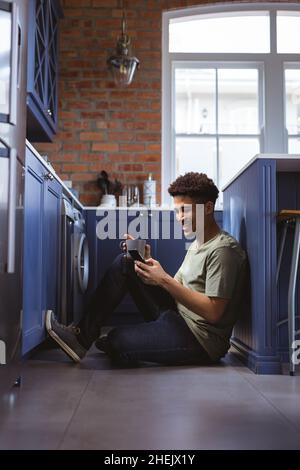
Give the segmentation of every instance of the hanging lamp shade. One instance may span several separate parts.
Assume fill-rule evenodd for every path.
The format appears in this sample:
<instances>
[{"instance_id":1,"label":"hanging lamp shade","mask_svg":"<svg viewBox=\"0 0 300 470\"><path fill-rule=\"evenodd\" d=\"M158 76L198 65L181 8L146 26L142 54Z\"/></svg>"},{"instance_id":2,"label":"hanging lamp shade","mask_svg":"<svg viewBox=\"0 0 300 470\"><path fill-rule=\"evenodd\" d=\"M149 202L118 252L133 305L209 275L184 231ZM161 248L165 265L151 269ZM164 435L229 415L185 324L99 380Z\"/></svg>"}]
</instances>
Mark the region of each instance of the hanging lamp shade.
<instances>
[{"instance_id":1,"label":"hanging lamp shade","mask_svg":"<svg viewBox=\"0 0 300 470\"><path fill-rule=\"evenodd\" d=\"M112 74L114 81L117 86L124 87L130 85L134 77L136 71L139 66L139 60L135 57L130 54L130 39L126 32L126 24L124 15L123 13L122 24L122 33L118 40L116 48L116 53L108 58L107 63L110 70Z\"/></svg>"}]
</instances>

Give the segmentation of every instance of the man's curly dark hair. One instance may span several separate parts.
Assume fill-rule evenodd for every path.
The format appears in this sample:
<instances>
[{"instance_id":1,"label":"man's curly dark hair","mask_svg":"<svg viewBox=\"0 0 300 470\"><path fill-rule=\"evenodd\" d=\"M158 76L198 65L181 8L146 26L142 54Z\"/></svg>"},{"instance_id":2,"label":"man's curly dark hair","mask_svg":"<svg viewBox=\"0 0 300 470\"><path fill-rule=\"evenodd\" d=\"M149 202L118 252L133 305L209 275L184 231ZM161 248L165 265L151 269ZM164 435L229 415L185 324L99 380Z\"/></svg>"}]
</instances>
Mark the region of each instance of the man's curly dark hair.
<instances>
[{"instance_id":1,"label":"man's curly dark hair","mask_svg":"<svg viewBox=\"0 0 300 470\"><path fill-rule=\"evenodd\" d=\"M171 196L187 196L194 199L198 203L205 203L209 201L214 203L218 197L219 191L212 179L208 178L206 174L202 173L193 172L189 172L184 175L179 176L174 182L169 185L168 191Z\"/></svg>"}]
</instances>

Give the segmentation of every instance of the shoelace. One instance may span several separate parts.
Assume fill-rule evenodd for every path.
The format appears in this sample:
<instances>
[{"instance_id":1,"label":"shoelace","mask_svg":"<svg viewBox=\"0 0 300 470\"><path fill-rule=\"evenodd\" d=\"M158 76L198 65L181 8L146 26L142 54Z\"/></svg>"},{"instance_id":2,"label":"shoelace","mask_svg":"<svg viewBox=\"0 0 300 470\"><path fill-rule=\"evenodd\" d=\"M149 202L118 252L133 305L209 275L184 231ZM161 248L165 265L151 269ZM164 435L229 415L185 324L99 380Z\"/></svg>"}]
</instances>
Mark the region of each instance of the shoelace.
<instances>
[{"instance_id":1,"label":"shoelace","mask_svg":"<svg viewBox=\"0 0 300 470\"><path fill-rule=\"evenodd\" d=\"M73 332L75 333L73 334L79 335L80 333L80 328L76 326L72 325L69 325L69 329Z\"/></svg>"},{"instance_id":2,"label":"shoelace","mask_svg":"<svg viewBox=\"0 0 300 470\"><path fill-rule=\"evenodd\" d=\"M55 322L59 325L59 327L64 330L70 331L76 335L79 335L80 331L80 328L72 324L68 325L66 325L60 324L55 318Z\"/></svg>"}]
</instances>

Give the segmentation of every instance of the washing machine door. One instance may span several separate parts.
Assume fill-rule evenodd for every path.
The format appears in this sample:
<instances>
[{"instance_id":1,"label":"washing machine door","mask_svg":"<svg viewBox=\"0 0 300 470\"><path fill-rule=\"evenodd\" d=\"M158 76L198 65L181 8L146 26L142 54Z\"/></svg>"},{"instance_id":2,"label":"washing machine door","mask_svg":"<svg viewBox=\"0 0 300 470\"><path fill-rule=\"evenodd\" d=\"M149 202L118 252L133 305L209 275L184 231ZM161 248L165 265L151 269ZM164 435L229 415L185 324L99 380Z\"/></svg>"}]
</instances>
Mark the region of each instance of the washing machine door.
<instances>
[{"instance_id":1,"label":"washing machine door","mask_svg":"<svg viewBox=\"0 0 300 470\"><path fill-rule=\"evenodd\" d=\"M82 293L85 293L87 289L89 277L89 251L87 238L85 234L81 234L79 241L78 247L78 251L76 257L76 267L78 278L78 282Z\"/></svg>"}]
</instances>

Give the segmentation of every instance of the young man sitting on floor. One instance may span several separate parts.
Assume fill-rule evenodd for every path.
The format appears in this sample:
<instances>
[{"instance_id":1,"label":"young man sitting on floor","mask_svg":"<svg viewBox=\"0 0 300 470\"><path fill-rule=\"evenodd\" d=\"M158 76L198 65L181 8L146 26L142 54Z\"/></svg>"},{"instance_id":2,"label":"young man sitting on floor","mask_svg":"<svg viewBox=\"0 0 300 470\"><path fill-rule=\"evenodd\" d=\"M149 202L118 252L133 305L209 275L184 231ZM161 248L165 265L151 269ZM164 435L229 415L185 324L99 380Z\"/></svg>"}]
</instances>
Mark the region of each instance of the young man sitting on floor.
<instances>
[{"instance_id":1,"label":"young man sitting on floor","mask_svg":"<svg viewBox=\"0 0 300 470\"><path fill-rule=\"evenodd\" d=\"M103 343L105 352L115 361L127 365L135 365L142 361L171 365L194 364L207 364L215 362L225 355L229 348L232 330L242 310L247 280L247 266L246 255L237 241L226 232L220 229L214 218L214 207L219 192L213 181L204 174L191 172L177 178L170 186L168 190L173 199L177 220L181 222L186 236L196 233L196 237L187 252L182 264L174 277L170 276L163 268L158 261L151 258L149 245L146 246L146 263L134 261L122 253L115 259L98 286L81 320L78 325L65 326L58 323L52 311L47 311L46 324L48 333L75 362L80 361L101 333L101 328L128 291L131 295L146 321L138 324L120 326L111 330ZM198 204L204 204L204 241L196 231L196 214Z\"/></svg>"}]
</instances>

